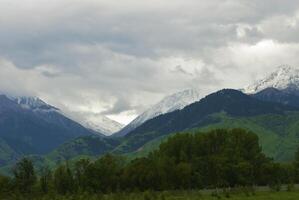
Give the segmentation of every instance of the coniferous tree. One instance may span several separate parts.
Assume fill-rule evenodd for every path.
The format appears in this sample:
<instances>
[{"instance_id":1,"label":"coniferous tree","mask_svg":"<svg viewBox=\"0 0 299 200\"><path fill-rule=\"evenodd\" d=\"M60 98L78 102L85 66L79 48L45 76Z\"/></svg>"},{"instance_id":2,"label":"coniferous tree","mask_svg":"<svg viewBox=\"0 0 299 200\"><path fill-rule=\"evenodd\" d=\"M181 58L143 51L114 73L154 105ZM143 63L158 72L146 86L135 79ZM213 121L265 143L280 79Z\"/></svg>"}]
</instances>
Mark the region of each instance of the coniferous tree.
<instances>
[{"instance_id":1,"label":"coniferous tree","mask_svg":"<svg viewBox=\"0 0 299 200\"><path fill-rule=\"evenodd\" d=\"M43 193L48 193L51 187L52 181L53 181L52 178L53 178L52 175L52 171L47 167L46 167L42 169L41 172L40 179L39 177L40 188Z\"/></svg>"},{"instance_id":2,"label":"coniferous tree","mask_svg":"<svg viewBox=\"0 0 299 200\"><path fill-rule=\"evenodd\" d=\"M80 191L88 191L90 187L90 181L93 177L92 176L92 172L93 168L92 167L93 165L89 159L81 159L75 163L74 172L74 176L77 184Z\"/></svg>"},{"instance_id":3,"label":"coniferous tree","mask_svg":"<svg viewBox=\"0 0 299 200\"><path fill-rule=\"evenodd\" d=\"M28 193L32 192L34 184L35 184L37 179L33 165L32 161L26 158L23 158L22 160L17 163L13 170L14 179L13 177L14 184L17 190L21 193Z\"/></svg>"},{"instance_id":4,"label":"coniferous tree","mask_svg":"<svg viewBox=\"0 0 299 200\"><path fill-rule=\"evenodd\" d=\"M67 163L66 165L62 165L58 167L55 171L54 176L54 186L57 192L58 193L63 195L65 194L74 192L76 187L73 177L72 173Z\"/></svg>"},{"instance_id":5,"label":"coniferous tree","mask_svg":"<svg viewBox=\"0 0 299 200\"><path fill-rule=\"evenodd\" d=\"M1 175L0 176L0 199L3 195L4 196L9 193L12 188L11 185L11 179L8 177Z\"/></svg>"}]
</instances>

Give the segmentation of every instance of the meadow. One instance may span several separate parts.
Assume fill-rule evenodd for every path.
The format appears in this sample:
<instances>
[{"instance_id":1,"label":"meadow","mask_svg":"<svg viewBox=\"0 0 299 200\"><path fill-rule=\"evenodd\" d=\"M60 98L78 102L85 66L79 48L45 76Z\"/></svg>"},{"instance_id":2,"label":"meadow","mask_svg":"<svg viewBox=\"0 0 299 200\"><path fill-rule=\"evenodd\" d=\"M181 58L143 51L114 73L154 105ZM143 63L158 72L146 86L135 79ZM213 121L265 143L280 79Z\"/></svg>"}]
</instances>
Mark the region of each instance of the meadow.
<instances>
[{"instance_id":1,"label":"meadow","mask_svg":"<svg viewBox=\"0 0 299 200\"><path fill-rule=\"evenodd\" d=\"M215 190L181 191L172 191L156 192L152 192L148 191L140 193L118 193L102 195L100 194L92 194L94 195L86 194L74 195L54 196L50 194L41 198L36 198L36 200L49 200L47 199L56 200L117 200L214 200L218 199L241 200L299 200L299 191L298 189L290 191L282 190L284 191L275 191L268 189L261 191L255 191L253 192L241 190L237 191L227 192L220 191L216 194ZM18 199L27 199L20 196Z\"/></svg>"}]
</instances>

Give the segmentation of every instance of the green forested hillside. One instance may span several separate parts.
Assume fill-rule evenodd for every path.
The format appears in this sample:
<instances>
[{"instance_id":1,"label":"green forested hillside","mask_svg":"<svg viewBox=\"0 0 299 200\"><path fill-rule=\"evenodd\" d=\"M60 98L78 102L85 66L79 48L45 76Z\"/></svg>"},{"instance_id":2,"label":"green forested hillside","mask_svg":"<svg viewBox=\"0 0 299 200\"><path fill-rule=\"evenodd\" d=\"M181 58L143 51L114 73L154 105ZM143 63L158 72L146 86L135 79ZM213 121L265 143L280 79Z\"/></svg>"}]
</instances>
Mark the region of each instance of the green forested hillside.
<instances>
[{"instance_id":1,"label":"green forested hillside","mask_svg":"<svg viewBox=\"0 0 299 200\"><path fill-rule=\"evenodd\" d=\"M194 132L211 130L217 128L243 128L255 132L259 137L263 152L268 156L272 157L278 161L291 161L294 157L294 153L299 145L299 112L290 112L281 115L279 114L273 114L263 115L251 117L231 117L223 113L213 114L210 118L215 122L201 127L195 128L188 130L184 130L187 132ZM158 147L160 143L173 134L169 134L171 135L162 136L154 139L148 142L143 146L136 151L128 154L132 157L137 157L145 155L149 152Z\"/></svg>"},{"instance_id":2,"label":"green forested hillside","mask_svg":"<svg viewBox=\"0 0 299 200\"><path fill-rule=\"evenodd\" d=\"M232 128L239 127L247 129L256 132L260 140L261 145L264 153L269 156L279 161L291 161L294 157L294 153L299 145L299 139L298 135L299 125L299 113L290 113L282 115L264 115L252 117L242 118L234 118L226 116L221 117L221 122L203 127L202 130L211 129L220 127L225 128Z\"/></svg>"},{"instance_id":3,"label":"green forested hillside","mask_svg":"<svg viewBox=\"0 0 299 200\"><path fill-rule=\"evenodd\" d=\"M97 157L109 152L117 154L126 155L130 158L144 156L158 147L160 143L170 136L178 132L199 132L219 128L225 128L229 129L236 128L241 128L253 131L258 135L263 152L277 161L293 161L294 153L299 143L299 108L276 103L267 102L255 99L236 90L222 90L208 96L200 101L190 105L181 110L159 116L153 119L148 121L124 137L120 138L107 137L87 136L76 138L66 142L47 155L39 156L32 156L34 162L39 166L46 164L52 166L67 160L75 160L84 157ZM16 153L4 142L0 143L0 156L6 159L10 157L12 161Z\"/></svg>"},{"instance_id":4,"label":"green forested hillside","mask_svg":"<svg viewBox=\"0 0 299 200\"><path fill-rule=\"evenodd\" d=\"M67 162L59 164L56 168L45 167L38 172L30 158L25 158L16 163L12 169L12 177L0 175L0 199L103 199L132 199L127 197L133 194L138 194L134 198L149 199L167 199L188 198L192 199L196 196L176 195L181 191L193 191L203 190L210 193L211 197L219 199L223 196L227 198L237 195L243 194L248 197L256 194L257 187L275 191L283 190L294 191L295 183L299 183L299 150L296 154L296 159L292 162L285 164L278 163L269 158L261 151L258 136L252 132L241 129L217 129L207 132L181 133L174 135L161 144L157 150L144 157L125 162L125 157L109 154L94 160L86 159L80 159L71 164ZM170 196L155 196L160 191L170 191L174 193Z\"/></svg>"},{"instance_id":5,"label":"green forested hillside","mask_svg":"<svg viewBox=\"0 0 299 200\"><path fill-rule=\"evenodd\" d=\"M120 142L119 139L110 138L106 137L92 136L83 136L85 137L80 137L72 140L59 147L55 150L49 154L48 153L47 158L58 163L62 161L69 160L81 155L86 156L97 156L102 155L111 151L117 146L121 143Z\"/></svg>"},{"instance_id":6,"label":"green forested hillside","mask_svg":"<svg viewBox=\"0 0 299 200\"><path fill-rule=\"evenodd\" d=\"M0 137L0 166L6 165L8 160L13 161L15 161L20 155L13 149L3 140Z\"/></svg>"},{"instance_id":7,"label":"green forested hillside","mask_svg":"<svg viewBox=\"0 0 299 200\"><path fill-rule=\"evenodd\" d=\"M288 115L287 112L299 110L299 108L285 105L277 103L261 101L247 95L246 95L239 91L229 89L225 89L209 95L201 100L186 107L184 109L162 115L146 122L124 137L122 144L114 151L118 153L127 153L135 151L143 147L148 142L154 139L168 135L177 132L185 131L190 129L209 126L209 125L221 123L223 119L212 117L218 113L223 113L235 119L240 119L266 115L274 115L272 116L281 115Z\"/></svg>"},{"instance_id":8,"label":"green forested hillside","mask_svg":"<svg viewBox=\"0 0 299 200\"><path fill-rule=\"evenodd\" d=\"M184 132L189 132L199 134L202 132L218 128L226 128L230 129L235 128L242 128L253 131L258 135L263 152L268 156L273 158L278 161L291 161L294 157L294 153L299 145L299 112L288 112L284 114L270 114L248 117L231 117L224 113L219 113L208 116L210 123L208 123L203 126L184 130ZM126 140L126 138L118 139L94 137L89 136L87 137L81 137L66 143L45 157L48 159L46 160L58 163L65 160L79 158L83 156L87 156L96 157L108 152L111 152L121 154L119 150L130 144ZM147 141L146 134L137 136L136 140L140 140L143 136L146 143L136 150L123 154L125 155L132 159L138 157L144 156L153 150L158 148L161 142L165 141L169 137L176 133L177 132L155 137ZM153 133L147 133L150 135Z\"/></svg>"}]
</instances>

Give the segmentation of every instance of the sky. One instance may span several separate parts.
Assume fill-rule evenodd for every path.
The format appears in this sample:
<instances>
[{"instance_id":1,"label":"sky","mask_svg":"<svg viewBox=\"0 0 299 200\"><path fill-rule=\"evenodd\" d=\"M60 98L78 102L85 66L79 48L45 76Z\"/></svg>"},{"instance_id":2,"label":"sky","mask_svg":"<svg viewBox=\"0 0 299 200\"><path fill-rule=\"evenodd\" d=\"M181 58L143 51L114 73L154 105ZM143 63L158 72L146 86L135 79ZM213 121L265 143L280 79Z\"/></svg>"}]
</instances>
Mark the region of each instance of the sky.
<instances>
[{"instance_id":1,"label":"sky","mask_svg":"<svg viewBox=\"0 0 299 200\"><path fill-rule=\"evenodd\" d=\"M165 96L185 89L194 88L204 91L215 91L222 88L243 88L281 65L287 64L295 67L299 66L299 0L160 0L21 0L0 0L0 91L15 95L37 96L49 103L64 110L85 114L100 114L125 124Z\"/></svg>"}]
</instances>

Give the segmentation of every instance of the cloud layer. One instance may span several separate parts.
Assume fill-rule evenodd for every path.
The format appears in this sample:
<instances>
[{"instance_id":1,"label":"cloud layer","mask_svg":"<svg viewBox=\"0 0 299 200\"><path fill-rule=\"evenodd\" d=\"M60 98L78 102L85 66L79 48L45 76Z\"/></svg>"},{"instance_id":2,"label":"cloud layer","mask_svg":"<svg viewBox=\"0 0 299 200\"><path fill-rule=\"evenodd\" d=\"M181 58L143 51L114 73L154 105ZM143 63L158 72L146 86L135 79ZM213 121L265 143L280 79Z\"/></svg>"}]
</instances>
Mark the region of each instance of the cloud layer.
<instances>
[{"instance_id":1,"label":"cloud layer","mask_svg":"<svg viewBox=\"0 0 299 200\"><path fill-rule=\"evenodd\" d=\"M21 2L16 0L2 0L0 4L0 90L9 93L39 96L54 105L73 111L102 113L122 122L127 122L146 108L168 94L191 87L200 88L205 91L211 91L224 87L240 88L250 83L281 64L299 65L299 7L298 0L281 1L277 0L224 0L187 0L144 1L136 0L113 1L103 0L25 0Z\"/></svg>"}]
</instances>

